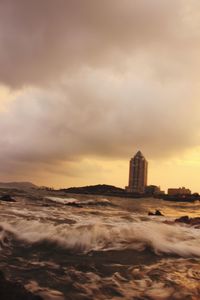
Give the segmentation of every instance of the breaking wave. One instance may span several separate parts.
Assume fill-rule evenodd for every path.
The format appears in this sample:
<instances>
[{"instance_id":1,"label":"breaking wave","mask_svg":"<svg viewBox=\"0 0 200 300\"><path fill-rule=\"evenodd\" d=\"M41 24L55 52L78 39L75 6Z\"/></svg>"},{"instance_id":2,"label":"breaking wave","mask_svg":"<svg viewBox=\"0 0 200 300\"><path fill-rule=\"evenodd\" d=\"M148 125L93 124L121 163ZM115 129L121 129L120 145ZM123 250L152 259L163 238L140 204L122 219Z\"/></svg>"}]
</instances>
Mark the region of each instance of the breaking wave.
<instances>
[{"instance_id":1,"label":"breaking wave","mask_svg":"<svg viewBox=\"0 0 200 300\"><path fill-rule=\"evenodd\" d=\"M0 266L4 271L6 276L14 281L18 281L34 294L42 296L45 300L62 300L66 299L81 300L90 299L103 300L120 298L125 300L148 299L156 300L187 299L199 300L200 290L199 282L200 278L199 266L200 260L200 229L181 223L175 223L173 219L186 214L191 217L200 216L199 206L191 204L168 203L153 199L133 200L96 197L83 195L76 198L47 197L49 194L44 197L42 193L40 198L29 199L19 198L16 203L1 203L0 234ZM160 210L166 217L148 216L148 211L155 211L156 208Z\"/></svg>"},{"instance_id":2,"label":"breaking wave","mask_svg":"<svg viewBox=\"0 0 200 300\"><path fill-rule=\"evenodd\" d=\"M51 197L47 197L45 198L53 202L61 204L69 205L74 204L84 206L90 205L103 206L114 206L114 204L110 201L107 199L102 198L98 200L96 199L79 200L75 198L69 198Z\"/></svg>"},{"instance_id":3,"label":"breaking wave","mask_svg":"<svg viewBox=\"0 0 200 300\"><path fill-rule=\"evenodd\" d=\"M48 243L55 247L72 251L77 253L87 253L93 251L103 251L114 250L119 251L128 249L132 249L138 251L143 251L148 248L157 255L164 254L172 254L184 257L200 257L200 231L194 228L180 225L171 225L159 222L153 220L136 222L124 224L106 224L102 222L77 225L61 224L56 225L51 223L42 223L38 221L19 220L13 224L1 223L0 232L0 246L4 247L15 239L30 245L40 245Z\"/></svg>"}]
</instances>

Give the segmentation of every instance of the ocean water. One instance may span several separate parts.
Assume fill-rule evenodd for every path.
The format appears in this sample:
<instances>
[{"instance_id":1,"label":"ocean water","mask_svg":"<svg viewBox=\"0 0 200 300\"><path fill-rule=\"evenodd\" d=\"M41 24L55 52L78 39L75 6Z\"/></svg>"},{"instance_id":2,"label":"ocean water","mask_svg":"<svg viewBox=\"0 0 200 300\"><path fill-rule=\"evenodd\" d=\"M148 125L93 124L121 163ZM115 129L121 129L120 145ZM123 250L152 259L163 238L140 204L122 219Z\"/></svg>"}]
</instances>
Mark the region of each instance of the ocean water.
<instances>
[{"instance_id":1,"label":"ocean water","mask_svg":"<svg viewBox=\"0 0 200 300\"><path fill-rule=\"evenodd\" d=\"M41 295L44 299L51 300L71 299L76 300L105 300L110 299L143 300L200 299L200 229L183 224L173 222L175 218L185 215L193 217L200 216L200 203L177 203L154 199L127 199L96 196L60 195L43 194L31 197L27 195L16 197L17 202L13 203L0 202L0 267L8 278L21 283L33 293ZM148 212L157 209L161 210L165 217L148 216Z\"/></svg>"}]
</instances>

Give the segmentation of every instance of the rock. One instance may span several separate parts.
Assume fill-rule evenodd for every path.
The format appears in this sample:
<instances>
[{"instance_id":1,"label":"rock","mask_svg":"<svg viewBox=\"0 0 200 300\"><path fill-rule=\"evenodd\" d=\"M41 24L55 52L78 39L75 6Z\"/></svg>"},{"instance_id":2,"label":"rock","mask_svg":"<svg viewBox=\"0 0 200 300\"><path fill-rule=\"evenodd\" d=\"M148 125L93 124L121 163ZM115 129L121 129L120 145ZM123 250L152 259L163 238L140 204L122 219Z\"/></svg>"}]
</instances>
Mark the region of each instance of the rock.
<instances>
[{"instance_id":1,"label":"rock","mask_svg":"<svg viewBox=\"0 0 200 300\"><path fill-rule=\"evenodd\" d=\"M175 219L175 222L187 223L188 225L190 222L190 220L188 216L183 216L177 219Z\"/></svg>"},{"instance_id":2,"label":"rock","mask_svg":"<svg viewBox=\"0 0 200 300\"><path fill-rule=\"evenodd\" d=\"M155 215L158 216L165 216L158 210L156 210Z\"/></svg>"},{"instance_id":3,"label":"rock","mask_svg":"<svg viewBox=\"0 0 200 300\"><path fill-rule=\"evenodd\" d=\"M148 212L149 217L150 216L154 216L154 213L152 212Z\"/></svg>"},{"instance_id":4,"label":"rock","mask_svg":"<svg viewBox=\"0 0 200 300\"><path fill-rule=\"evenodd\" d=\"M17 201L8 194L0 196L0 200L3 201L11 202L15 202Z\"/></svg>"},{"instance_id":5,"label":"rock","mask_svg":"<svg viewBox=\"0 0 200 300\"><path fill-rule=\"evenodd\" d=\"M194 226L200 226L200 217L190 218L187 216L183 216L177 219L175 219L175 222L183 223L188 224Z\"/></svg>"},{"instance_id":6,"label":"rock","mask_svg":"<svg viewBox=\"0 0 200 300\"><path fill-rule=\"evenodd\" d=\"M37 295L35 295L25 289L21 284L9 281L10 280L6 280L2 272L0 272L0 299L3 300L43 300L43 298Z\"/></svg>"},{"instance_id":7,"label":"rock","mask_svg":"<svg viewBox=\"0 0 200 300\"><path fill-rule=\"evenodd\" d=\"M156 210L155 213L151 212L148 213L149 216L165 216L158 210Z\"/></svg>"},{"instance_id":8,"label":"rock","mask_svg":"<svg viewBox=\"0 0 200 300\"><path fill-rule=\"evenodd\" d=\"M200 217L195 217L197 218L191 218L190 220L190 224L193 226L199 225L200 227Z\"/></svg>"}]
</instances>

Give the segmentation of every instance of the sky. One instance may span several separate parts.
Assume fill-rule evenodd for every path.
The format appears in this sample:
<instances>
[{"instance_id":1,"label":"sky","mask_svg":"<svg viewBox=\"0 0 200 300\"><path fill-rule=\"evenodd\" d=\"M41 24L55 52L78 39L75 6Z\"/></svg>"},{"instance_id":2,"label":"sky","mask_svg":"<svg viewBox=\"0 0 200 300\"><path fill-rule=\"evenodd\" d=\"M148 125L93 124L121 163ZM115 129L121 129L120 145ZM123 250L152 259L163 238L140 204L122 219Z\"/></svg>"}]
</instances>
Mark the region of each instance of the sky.
<instances>
[{"instance_id":1,"label":"sky","mask_svg":"<svg viewBox=\"0 0 200 300\"><path fill-rule=\"evenodd\" d=\"M68 187L104 183L124 187L128 182L129 159L140 149L149 163L148 183L158 185L162 188L185 186L191 188L193 192L200 191L200 10L200 0L194 0L58 0L0 0L0 181L31 181L36 184L57 187Z\"/></svg>"}]
</instances>

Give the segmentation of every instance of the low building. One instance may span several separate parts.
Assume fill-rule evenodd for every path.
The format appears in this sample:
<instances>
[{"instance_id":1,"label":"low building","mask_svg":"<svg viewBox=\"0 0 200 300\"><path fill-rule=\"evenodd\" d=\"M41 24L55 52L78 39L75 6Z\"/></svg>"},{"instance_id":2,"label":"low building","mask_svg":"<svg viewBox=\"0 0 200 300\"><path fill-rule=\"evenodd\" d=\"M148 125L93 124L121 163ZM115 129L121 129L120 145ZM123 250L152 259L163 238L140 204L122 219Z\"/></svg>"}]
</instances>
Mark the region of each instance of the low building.
<instances>
[{"instance_id":1,"label":"low building","mask_svg":"<svg viewBox=\"0 0 200 300\"><path fill-rule=\"evenodd\" d=\"M159 186L153 185L149 185L145 187L145 194L148 195L152 196L163 195L165 194L165 192L161 190Z\"/></svg>"},{"instance_id":2,"label":"low building","mask_svg":"<svg viewBox=\"0 0 200 300\"><path fill-rule=\"evenodd\" d=\"M174 196L175 195L191 195L191 190L184 187L180 187L178 188L169 188L168 191L168 195Z\"/></svg>"},{"instance_id":3,"label":"low building","mask_svg":"<svg viewBox=\"0 0 200 300\"><path fill-rule=\"evenodd\" d=\"M153 195L160 194L160 187L159 187L155 185L149 185L145 187L145 194L149 195Z\"/></svg>"}]
</instances>

